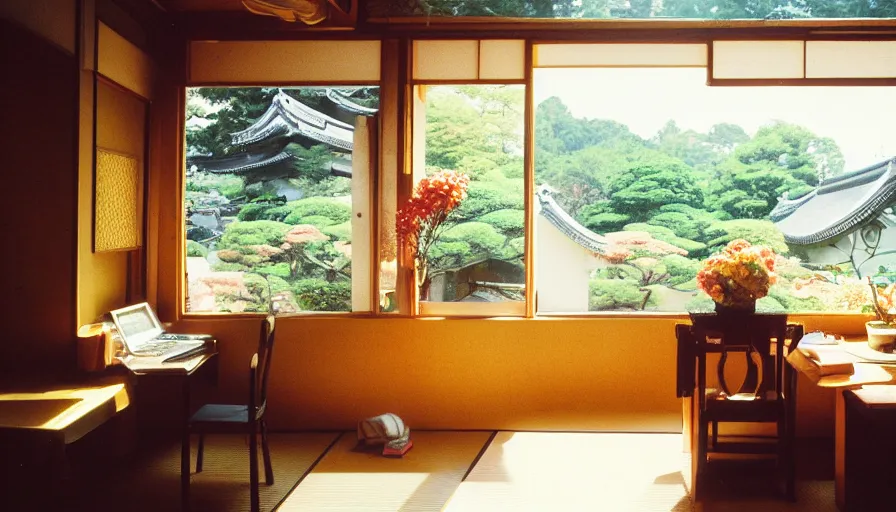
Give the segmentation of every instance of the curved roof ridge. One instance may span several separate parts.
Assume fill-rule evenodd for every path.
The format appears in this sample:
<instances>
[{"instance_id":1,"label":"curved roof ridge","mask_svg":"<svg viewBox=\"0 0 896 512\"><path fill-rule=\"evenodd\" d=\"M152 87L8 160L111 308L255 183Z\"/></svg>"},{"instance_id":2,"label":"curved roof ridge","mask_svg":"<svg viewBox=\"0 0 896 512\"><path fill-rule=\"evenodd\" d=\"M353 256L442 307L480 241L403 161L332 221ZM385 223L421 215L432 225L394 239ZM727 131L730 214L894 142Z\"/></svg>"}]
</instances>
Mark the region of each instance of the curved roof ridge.
<instances>
[{"instance_id":1,"label":"curved roof ridge","mask_svg":"<svg viewBox=\"0 0 896 512\"><path fill-rule=\"evenodd\" d=\"M543 184L535 191L541 207L540 214L565 235L579 245L601 256L606 255L610 247L613 243L605 237L594 232L579 223L556 202L552 196L552 190Z\"/></svg>"},{"instance_id":2,"label":"curved roof ridge","mask_svg":"<svg viewBox=\"0 0 896 512\"><path fill-rule=\"evenodd\" d=\"M373 115L377 113L378 109L363 106L352 101L349 96L336 89L328 88L326 91L326 95L328 99L341 108L355 114L366 115Z\"/></svg>"},{"instance_id":3,"label":"curved roof ridge","mask_svg":"<svg viewBox=\"0 0 896 512\"><path fill-rule=\"evenodd\" d=\"M250 145L280 134L291 135L299 135L344 151L353 151L353 126L321 113L292 98L281 90L274 98L270 106L258 120L246 129L231 134L233 145Z\"/></svg>"},{"instance_id":4,"label":"curved roof ridge","mask_svg":"<svg viewBox=\"0 0 896 512\"><path fill-rule=\"evenodd\" d=\"M796 199L781 198L778 203L769 214L770 220L776 222L785 218L795 211L802 205L812 199L817 195L817 190L814 190Z\"/></svg>"},{"instance_id":5,"label":"curved roof ridge","mask_svg":"<svg viewBox=\"0 0 896 512\"><path fill-rule=\"evenodd\" d=\"M800 205L787 217L776 222L783 234L786 242L798 245L810 245L834 238L849 232L875 218L883 212L896 198L896 159L892 159L849 175L846 180L839 180L840 186L830 188L823 194L816 194L808 201ZM845 211L830 215L831 206L843 205ZM803 205L809 205L808 210L800 215L796 215ZM822 226L814 227L813 223L825 222ZM828 214L827 220L822 219Z\"/></svg>"}]
</instances>

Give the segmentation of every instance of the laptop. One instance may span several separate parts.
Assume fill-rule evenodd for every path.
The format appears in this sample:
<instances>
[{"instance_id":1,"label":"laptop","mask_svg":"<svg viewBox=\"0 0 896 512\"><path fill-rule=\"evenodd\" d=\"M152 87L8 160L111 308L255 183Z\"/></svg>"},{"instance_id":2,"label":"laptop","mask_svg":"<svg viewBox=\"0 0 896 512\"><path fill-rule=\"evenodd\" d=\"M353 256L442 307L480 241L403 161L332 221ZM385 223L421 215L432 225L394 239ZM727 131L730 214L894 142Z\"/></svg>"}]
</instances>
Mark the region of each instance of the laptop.
<instances>
[{"instance_id":1,"label":"laptop","mask_svg":"<svg viewBox=\"0 0 896 512\"><path fill-rule=\"evenodd\" d=\"M164 362L185 359L205 351L206 347L206 340L213 338L206 334L180 334L166 333L154 312L148 303L142 303L111 311L110 314L115 325L129 354L138 357L158 357Z\"/></svg>"}]
</instances>

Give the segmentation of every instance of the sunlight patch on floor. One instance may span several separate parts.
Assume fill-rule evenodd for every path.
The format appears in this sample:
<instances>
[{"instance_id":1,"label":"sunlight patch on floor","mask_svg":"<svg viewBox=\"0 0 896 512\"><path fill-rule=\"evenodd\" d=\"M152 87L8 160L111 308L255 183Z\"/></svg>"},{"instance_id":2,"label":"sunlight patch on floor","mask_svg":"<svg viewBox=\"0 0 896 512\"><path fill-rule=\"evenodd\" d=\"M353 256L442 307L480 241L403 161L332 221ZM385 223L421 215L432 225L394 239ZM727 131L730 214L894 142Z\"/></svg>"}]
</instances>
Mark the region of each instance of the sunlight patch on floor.
<instances>
[{"instance_id":1,"label":"sunlight patch on floor","mask_svg":"<svg viewBox=\"0 0 896 512\"><path fill-rule=\"evenodd\" d=\"M448 512L550 510L674 511L692 510L682 474L683 460L681 436L672 434L632 434L530 433L499 432L471 473L458 489L446 508Z\"/></svg>"},{"instance_id":2,"label":"sunlight patch on floor","mask_svg":"<svg viewBox=\"0 0 896 512\"><path fill-rule=\"evenodd\" d=\"M357 439L353 432L346 433L313 470L286 499L278 511L283 512L344 511L421 512L441 510L490 436L490 432L423 432L413 431L414 447L402 458L385 458L377 452L356 451Z\"/></svg>"}]
</instances>

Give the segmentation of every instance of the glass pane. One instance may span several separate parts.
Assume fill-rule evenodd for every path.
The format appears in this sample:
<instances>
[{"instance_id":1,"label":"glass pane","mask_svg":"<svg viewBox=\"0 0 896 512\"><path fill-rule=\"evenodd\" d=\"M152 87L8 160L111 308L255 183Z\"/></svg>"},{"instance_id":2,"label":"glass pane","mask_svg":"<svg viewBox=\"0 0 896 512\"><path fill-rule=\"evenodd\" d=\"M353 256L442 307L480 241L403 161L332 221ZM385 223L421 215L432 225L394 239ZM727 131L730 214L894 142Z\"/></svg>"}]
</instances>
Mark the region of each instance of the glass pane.
<instances>
[{"instance_id":1,"label":"glass pane","mask_svg":"<svg viewBox=\"0 0 896 512\"><path fill-rule=\"evenodd\" d=\"M426 261L425 281L421 279L421 299L433 302L486 302L523 301L525 297L524 236L524 193L523 124L525 87L521 85L484 85L418 87L415 102L415 178L436 180L460 173L470 178L467 194L436 231L437 237L421 237L419 244L422 259Z\"/></svg>"},{"instance_id":2,"label":"glass pane","mask_svg":"<svg viewBox=\"0 0 896 512\"><path fill-rule=\"evenodd\" d=\"M776 252L777 282L758 304L759 310L797 312L859 312L869 301L865 275L890 282L896 276L896 219L891 204L896 185L895 147L886 119L874 113L896 109L896 89L884 87L707 87L704 68L603 68L599 69L535 69L536 279L539 312L628 311L695 311L712 309L711 298L697 287L696 278L701 262L736 238L768 246Z\"/></svg>"},{"instance_id":3,"label":"glass pane","mask_svg":"<svg viewBox=\"0 0 896 512\"><path fill-rule=\"evenodd\" d=\"M896 4L891 2L863 0L682 0L478 0L368 0L368 17L379 18L394 16L433 16L437 17L482 16L537 18L561 18L608 19L617 18L708 19L726 20L737 19L870 18L896 18Z\"/></svg>"},{"instance_id":4,"label":"glass pane","mask_svg":"<svg viewBox=\"0 0 896 512\"><path fill-rule=\"evenodd\" d=\"M352 311L352 288L370 286L370 276L352 274L352 255L370 254L369 232L356 232L357 219L370 218L368 180L353 180L353 154L357 148L369 148L368 131L358 119L376 114L380 101L377 86L288 88L193 88L187 90L186 134L186 190L185 194L187 299L187 312Z\"/></svg>"}]
</instances>

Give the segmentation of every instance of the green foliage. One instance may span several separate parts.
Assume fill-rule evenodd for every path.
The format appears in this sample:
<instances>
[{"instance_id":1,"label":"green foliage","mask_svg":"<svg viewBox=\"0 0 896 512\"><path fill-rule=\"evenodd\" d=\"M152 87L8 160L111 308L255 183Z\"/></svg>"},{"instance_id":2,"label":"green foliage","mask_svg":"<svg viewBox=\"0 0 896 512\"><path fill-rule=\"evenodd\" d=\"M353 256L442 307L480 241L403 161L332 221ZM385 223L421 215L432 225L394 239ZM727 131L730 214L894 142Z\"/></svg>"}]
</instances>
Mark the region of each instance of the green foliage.
<instances>
[{"instance_id":1,"label":"green foliage","mask_svg":"<svg viewBox=\"0 0 896 512\"><path fill-rule=\"evenodd\" d=\"M305 224L310 223L303 220L307 217L318 216L326 217L336 223L340 223L348 221L351 216L351 206L337 199L320 197L311 197L290 202L286 205L290 208L290 213L285 217L284 222L291 225Z\"/></svg>"},{"instance_id":2,"label":"green foliage","mask_svg":"<svg viewBox=\"0 0 896 512\"><path fill-rule=\"evenodd\" d=\"M504 209L494 211L480 217L479 221L490 225L507 237L515 238L523 235L525 226L525 219L524 210Z\"/></svg>"},{"instance_id":3,"label":"green foliage","mask_svg":"<svg viewBox=\"0 0 896 512\"><path fill-rule=\"evenodd\" d=\"M259 203L251 203L242 207L237 215L238 220L243 221L252 221L265 219L267 218L266 213L274 207L270 205Z\"/></svg>"},{"instance_id":4,"label":"green foliage","mask_svg":"<svg viewBox=\"0 0 896 512\"><path fill-rule=\"evenodd\" d=\"M671 287L681 287L686 283L693 281L701 266L701 261L675 254L671 254L663 257L662 262L669 277L665 284Z\"/></svg>"},{"instance_id":5,"label":"green foliage","mask_svg":"<svg viewBox=\"0 0 896 512\"><path fill-rule=\"evenodd\" d=\"M589 305L589 311L636 310L641 310L644 302L645 292L641 291L638 281L633 279L598 279L590 280L589 285L590 294Z\"/></svg>"},{"instance_id":6,"label":"green foliage","mask_svg":"<svg viewBox=\"0 0 896 512\"><path fill-rule=\"evenodd\" d=\"M351 221L347 221L342 223L324 227L321 231L325 234L331 237L331 239L349 242L352 240L352 232Z\"/></svg>"},{"instance_id":7,"label":"green foliage","mask_svg":"<svg viewBox=\"0 0 896 512\"><path fill-rule=\"evenodd\" d=\"M467 197L456 210L451 213L450 219L457 222L461 222L476 219L490 212L509 209L522 211L524 201L521 185L517 191L515 187L508 187L501 183L476 182L469 187Z\"/></svg>"},{"instance_id":8,"label":"green foliage","mask_svg":"<svg viewBox=\"0 0 896 512\"><path fill-rule=\"evenodd\" d=\"M720 222L712 226L717 230L714 239L710 240L708 244L713 252L733 240L742 238L755 245L766 245L778 254L784 255L788 253L789 249L782 234L772 222L764 220L741 219Z\"/></svg>"},{"instance_id":9,"label":"green foliage","mask_svg":"<svg viewBox=\"0 0 896 512\"><path fill-rule=\"evenodd\" d=\"M195 241L191 240L187 240L186 244L187 254L188 257L200 257L204 258L208 255L208 250L205 246Z\"/></svg>"},{"instance_id":10,"label":"green foliage","mask_svg":"<svg viewBox=\"0 0 896 512\"><path fill-rule=\"evenodd\" d=\"M678 203L696 207L703 206L703 193L691 168L678 161L668 159L664 161L659 161L634 167L628 172L619 176L610 184L611 204L617 213L630 215L633 220L645 221L652 212L667 204Z\"/></svg>"},{"instance_id":11,"label":"green foliage","mask_svg":"<svg viewBox=\"0 0 896 512\"><path fill-rule=\"evenodd\" d=\"M290 277L291 271L289 264L285 262L280 262L276 264L261 266L253 268L253 272L264 275L285 279Z\"/></svg>"},{"instance_id":12,"label":"green foliage","mask_svg":"<svg viewBox=\"0 0 896 512\"><path fill-rule=\"evenodd\" d=\"M321 215L311 215L302 218L302 224L309 224L314 226L321 230L324 228L338 224L332 218Z\"/></svg>"},{"instance_id":13,"label":"green foliage","mask_svg":"<svg viewBox=\"0 0 896 512\"><path fill-rule=\"evenodd\" d=\"M583 220L582 224L589 229L597 233L608 233L622 230L624 226L630 222L631 217L628 215L610 212L595 212L587 207L583 213Z\"/></svg>"},{"instance_id":14,"label":"green foliage","mask_svg":"<svg viewBox=\"0 0 896 512\"><path fill-rule=\"evenodd\" d=\"M282 243L284 234L289 230L290 226L286 224L278 222L265 220L257 221L237 221L228 225L219 242L219 248L229 248L236 249L252 245L269 245L277 247Z\"/></svg>"},{"instance_id":15,"label":"green foliage","mask_svg":"<svg viewBox=\"0 0 896 512\"><path fill-rule=\"evenodd\" d=\"M337 281L331 282L321 279L303 279L293 284L293 291L302 310L328 312L351 311L351 283L347 281Z\"/></svg>"},{"instance_id":16,"label":"green foliage","mask_svg":"<svg viewBox=\"0 0 896 512\"><path fill-rule=\"evenodd\" d=\"M431 270L440 270L456 268L460 267L473 260L470 244L464 241L447 241L443 239L432 246L428 258Z\"/></svg>"},{"instance_id":17,"label":"green foliage","mask_svg":"<svg viewBox=\"0 0 896 512\"><path fill-rule=\"evenodd\" d=\"M445 231L442 236L442 240L449 242L463 241L468 244L475 257L486 257L490 255L498 253L500 249L504 246L505 238L492 226L483 222L469 222L457 225Z\"/></svg>"},{"instance_id":18,"label":"green foliage","mask_svg":"<svg viewBox=\"0 0 896 512\"><path fill-rule=\"evenodd\" d=\"M415 15L442 16L486 16L542 18L584 18L589 19L670 17L715 20L750 19L849 18L881 18L896 17L896 5L886 1L848 0L666 0L660 2L646 0L427 0L424 4L425 10L414 11L412 7L418 3L397 2L389 3L390 7L370 7L384 11L371 13L381 16L402 16Z\"/></svg>"},{"instance_id":19,"label":"green foliage","mask_svg":"<svg viewBox=\"0 0 896 512\"><path fill-rule=\"evenodd\" d=\"M239 263L225 262L220 262L212 265L212 270L215 272L244 272L248 270L248 267Z\"/></svg>"},{"instance_id":20,"label":"green foliage","mask_svg":"<svg viewBox=\"0 0 896 512\"><path fill-rule=\"evenodd\" d=\"M787 311L814 312L824 311L827 309L822 301L816 297L810 297L802 298L796 297L786 292L788 291L780 286L775 285L770 288L769 292L769 296L777 301Z\"/></svg>"},{"instance_id":21,"label":"green foliage","mask_svg":"<svg viewBox=\"0 0 896 512\"><path fill-rule=\"evenodd\" d=\"M478 85L474 86L429 86L426 97L426 166L444 169L454 169L468 173L473 181L481 180L491 171L497 171L511 161L520 162L523 148L522 135L524 104L524 87L516 85Z\"/></svg>"}]
</instances>

